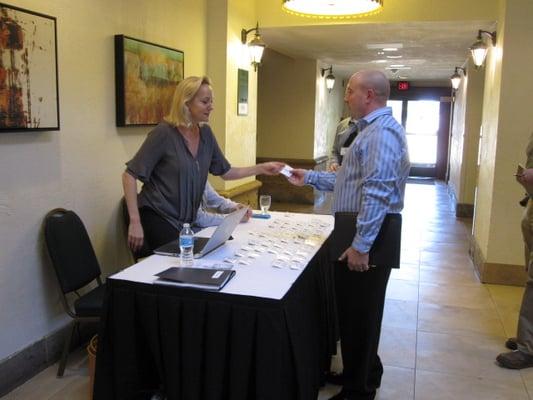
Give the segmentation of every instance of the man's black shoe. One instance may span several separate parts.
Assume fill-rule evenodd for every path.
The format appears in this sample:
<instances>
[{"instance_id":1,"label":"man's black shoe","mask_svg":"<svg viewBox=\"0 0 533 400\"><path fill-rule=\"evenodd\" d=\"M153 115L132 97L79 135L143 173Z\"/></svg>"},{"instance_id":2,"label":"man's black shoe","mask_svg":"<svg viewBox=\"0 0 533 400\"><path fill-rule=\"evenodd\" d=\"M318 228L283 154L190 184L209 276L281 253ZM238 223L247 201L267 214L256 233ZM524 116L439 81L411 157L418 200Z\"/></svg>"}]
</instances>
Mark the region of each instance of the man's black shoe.
<instances>
[{"instance_id":1,"label":"man's black shoe","mask_svg":"<svg viewBox=\"0 0 533 400\"><path fill-rule=\"evenodd\" d=\"M513 351L518 349L517 342L517 338L515 337L514 337L507 339L507 341L505 343L505 347Z\"/></svg>"},{"instance_id":2,"label":"man's black shoe","mask_svg":"<svg viewBox=\"0 0 533 400\"><path fill-rule=\"evenodd\" d=\"M343 375L344 374L331 371L325 374L325 381L330 384L338 386L343 386L344 384L344 380Z\"/></svg>"}]
</instances>

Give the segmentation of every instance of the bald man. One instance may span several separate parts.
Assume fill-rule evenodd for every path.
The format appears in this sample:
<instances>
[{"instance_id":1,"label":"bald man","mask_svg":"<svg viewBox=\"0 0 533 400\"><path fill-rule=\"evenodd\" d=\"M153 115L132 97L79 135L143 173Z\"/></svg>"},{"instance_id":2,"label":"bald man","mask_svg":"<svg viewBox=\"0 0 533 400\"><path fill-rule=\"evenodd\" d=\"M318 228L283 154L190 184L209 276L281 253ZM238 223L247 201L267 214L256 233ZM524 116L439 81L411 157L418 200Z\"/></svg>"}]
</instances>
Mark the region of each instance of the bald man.
<instances>
[{"instance_id":1,"label":"bald man","mask_svg":"<svg viewBox=\"0 0 533 400\"><path fill-rule=\"evenodd\" d=\"M383 367L377 352L379 341L386 289L391 270L390 267L369 268L369 252L387 214L398 214L402 210L406 182L410 168L404 129L392 116L392 111L386 104L390 91L390 85L384 74L378 71L367 70L358 72L350 78L345 96L352 118L358 120L359 133L353 143L348 149L342 165L337 173L329 172L294 170L290 181L296 185L310 185L320 190L333 190L333 213L346 212L356 213L356 233L349 246L334 264L334 270L343 364L342 390L330 399L374 399L381 382ZM334 247L333 234L326 242L325 246Z\"/></svg>"}]
</instances>

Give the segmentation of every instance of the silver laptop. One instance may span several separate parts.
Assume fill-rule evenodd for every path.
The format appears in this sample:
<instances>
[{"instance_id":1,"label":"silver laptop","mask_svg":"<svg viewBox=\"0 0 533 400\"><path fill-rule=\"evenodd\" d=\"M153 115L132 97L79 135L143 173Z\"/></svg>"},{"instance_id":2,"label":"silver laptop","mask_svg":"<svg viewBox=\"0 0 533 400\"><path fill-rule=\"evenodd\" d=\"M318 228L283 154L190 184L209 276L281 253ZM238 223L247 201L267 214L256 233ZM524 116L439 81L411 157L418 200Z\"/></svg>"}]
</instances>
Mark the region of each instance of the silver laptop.
<instances>
[{"instance_id":1,"label":"silver laptop","mask_svg":"<svg viewBox=\"0 0 533 400\"><path fill-rule=\"evenodd\" d=\"M194 248L193 250L194 258L200 258L218 248L227 241L247 211L247 208L241 208L227 215L219 226L215 230L210 238L198 237L194 236ZM159 255L174 256L179 256L180 252L179 243L179 239L170 242L154 250L154 253Z\"/></svg>"}]
</instances>

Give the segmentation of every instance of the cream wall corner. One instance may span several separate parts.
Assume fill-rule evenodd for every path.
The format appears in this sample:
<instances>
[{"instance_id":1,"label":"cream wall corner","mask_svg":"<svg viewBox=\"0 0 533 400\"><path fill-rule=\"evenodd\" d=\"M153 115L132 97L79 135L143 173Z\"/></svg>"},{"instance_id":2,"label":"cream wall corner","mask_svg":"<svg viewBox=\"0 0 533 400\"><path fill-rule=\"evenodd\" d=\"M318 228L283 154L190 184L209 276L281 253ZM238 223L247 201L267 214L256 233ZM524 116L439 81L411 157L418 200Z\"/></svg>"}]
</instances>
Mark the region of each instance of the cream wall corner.
<instances>
[{"instance_id":1,"label":"cream wall corner","mask_svg":"<svg viewBox=\"0 0 533 400\"><path fill-rule=\"evenodd\" d=\"M124 241L119 206L122 195L120 176L127 160L131 158L144 139L150 128L116 128L115 123L114 62L113 35L122 34L183 50L185 54L185 75L204 74L206 66L206 9L204 0L154 0L150 2L118 0L114 1L94 0L90 2L63 0L13 0L12 5L57 17L57 31L61 130L54 132L0 134L0 300L3 305L0 314L0 361L66 325L67 320L60 305L55 279L43 248L41 225L44 216L51 208L62 207L75 210L85 223L99 259L106 274L126 266L129 260Z\"/></svg>"},{"instance_id":2,"label":"cream wall corner","mask_svg":"<svg viewBox=\"0 0 533 400\"><path fill-rule=\"evenodd\" d=\"M533 27L530 23L530 17L533 13L533 3L527 0L502 1L498 23L498 42L487 61L483 110L483 135L481 146L481 161L476 202L476 215L474 223L474 235L479 247L487 262L493 263L523 265L523 253L520 222L523 209L516 204L524 192L515 181L513 176L518 162L523 162L525 158L524 152L533 126L533 115L528 97L533 89L533 85L527 65L533 62Z\"/></svg>"},{"instance_id":3,"label":"cream wall corner","mask_svg":"<svg viewBox=\"0 0 533 400\"><path fill-rule=\"evenodd\" d=\"M461 82L460 86L456 92L453 111L453 118L451 130L450 155L450 176L448 184L455 195L458 204L474 205L477 180L477 158L479 143L484 86L484 67L476 71L469 56L465 64L466 73Z\"/></svg>"},{"instance_id":4,"label":"cream wall corner","mask_svg":"<svg viewBox=\"0 0 533 400\"><path fill-rule=\"evenodd\" d=\"M255 3L244 0L208 0L208 11L207 26L208 32L207 51L207 68L208 74L212 78L215 96L215 108L210 123L216 135L218 142L226 157L233 166L247 166L255 164L256 156L257 110L257 73L251 66L246 46L241 43L241 29L249 29L255 26L256 22ZM238 69L248 70L248 116L237 115ZM254 176L236 181L225 181L217 177L210 177L210 180L218 190L228 190L254 180Z\"/></svg>"}]
</instances>

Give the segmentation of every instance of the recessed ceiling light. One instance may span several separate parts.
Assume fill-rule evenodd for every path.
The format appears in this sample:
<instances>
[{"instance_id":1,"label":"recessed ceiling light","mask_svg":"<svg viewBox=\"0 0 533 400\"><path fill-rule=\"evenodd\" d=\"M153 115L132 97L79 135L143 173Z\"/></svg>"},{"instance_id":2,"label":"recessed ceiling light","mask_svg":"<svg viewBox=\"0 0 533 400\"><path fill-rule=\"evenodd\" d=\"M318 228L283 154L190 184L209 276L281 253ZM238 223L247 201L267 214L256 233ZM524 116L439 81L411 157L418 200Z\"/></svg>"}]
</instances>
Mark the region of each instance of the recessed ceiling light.
<instances>
[{"instance_id":1,"label":"recessed ceiling light","mask_svg":"<svg viewBox=\"0 0 533 400\"><path fill-rule=\"evenodd\" d=\"M384 69L391 70L406 70L411 69L411 67L405 66L401 67L389 66Z\"/></svg>"},{"instance_id":2,"label":"recessed ceiling light","mask_svg":"<svg viewBox=\"0 0 533 400\"><path fill-rule=\"evenodd\" d=\"M403 64L391 64L390 67L395 68L401 68L406 66Z\"/></svg>"},{"instance_id":3,"label":"recessed ceiling light","mask_svg":"<svg viewBox=\"0 0 533 400\"><path fill-rule=\"evenodd\" d=\"M401 79L407 79L410 77L406 76L399 75L398 78Z\"/></svg>"},{"instance_id":4,"label":"recessed ceiling light","mask_svg":"<svg viewBox=\"0 0 533 400\"><path fill-rule=\"evenodd\" d=\"M371 62L376 63L385 63L389 62L386 60L380 59L378 60L374 60Z\"/></svg>"},{"instance_id":5,"label":"recessed ceiling light","mask_svg":"<svg viewBox=\"0 0 533 400\"><path fill-rule=\"evenodd\" d=\"M378 54L376 55L382 55L386 54L382 51L380 51L376 53Z\"/></svg>"},{"instance_id":6,"label":"recessed ceiling light","mask_svg":"<svg viewBox=\"0 0 533 400\"><path fill-rule=\"evenodd\" d=\"M398 48L394 47L385 47L387 48L383 48L382 50L388 52L398 51Z\"/></svg>"},{"instance_id":7,"label":"recessed ceiling light","mask_svg":"<svg viewBox=\"0 0 533 400\"><path fill-rule=\"evenodd\" d=\"M398 59L404 57L401 55L387 55L386 58L393 59Z\"/></svg>"}]
</instances>

